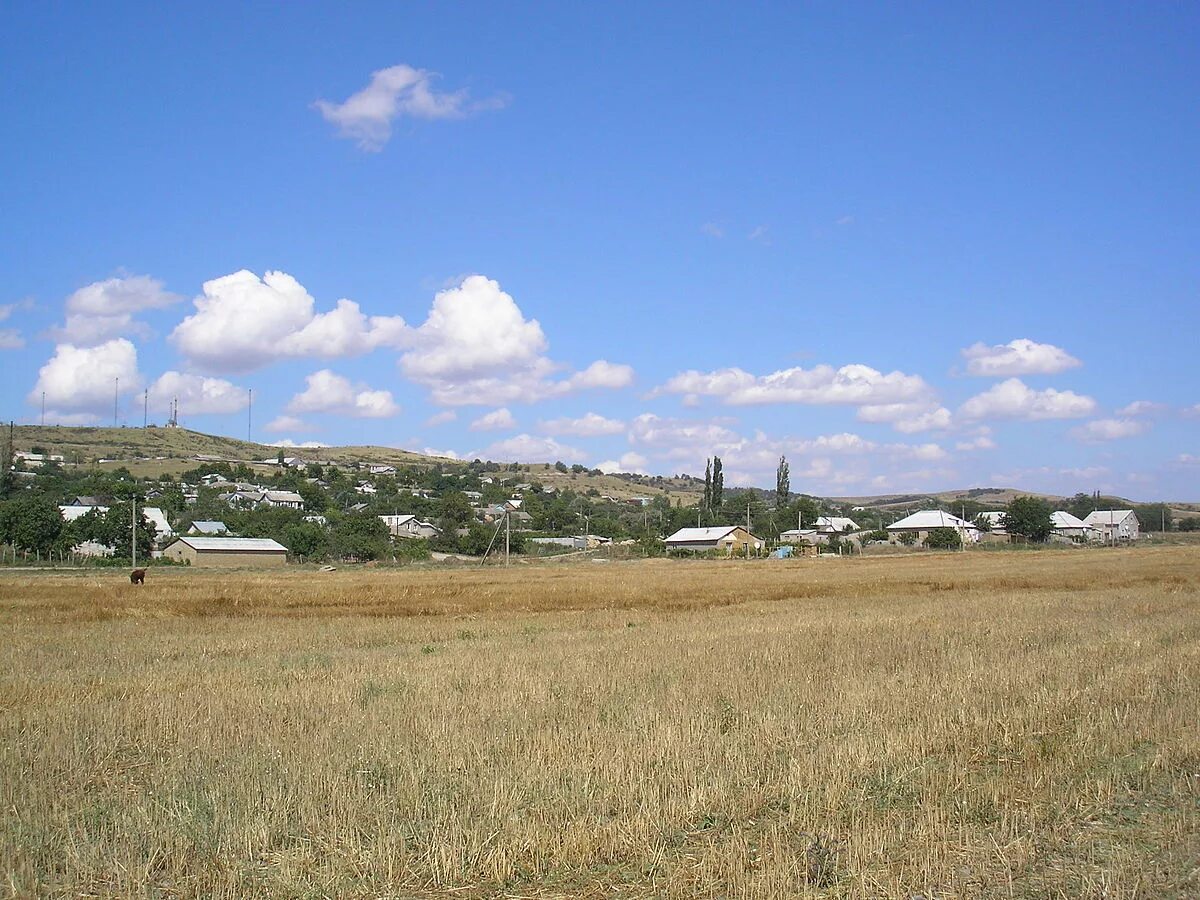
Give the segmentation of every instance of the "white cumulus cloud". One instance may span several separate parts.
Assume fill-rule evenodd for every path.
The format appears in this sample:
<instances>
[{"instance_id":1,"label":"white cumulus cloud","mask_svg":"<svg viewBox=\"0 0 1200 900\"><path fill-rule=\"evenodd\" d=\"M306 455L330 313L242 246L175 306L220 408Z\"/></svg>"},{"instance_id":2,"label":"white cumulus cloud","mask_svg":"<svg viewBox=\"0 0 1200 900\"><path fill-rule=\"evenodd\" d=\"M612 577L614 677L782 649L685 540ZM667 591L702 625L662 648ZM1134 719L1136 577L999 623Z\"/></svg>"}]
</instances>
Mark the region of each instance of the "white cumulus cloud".
<instances>
[{"instance_id":1,"label":"white cumulus cloud","mask_svg":"<svg viewBox=\"0 0 1200 900\"><path fill-rule=\"evenodd\" d=\"M1072 429L1072 436L1082 441L1090 443L1097 443L1133 437L1143 433L1149 429L1149 423L1127 418L1120 419L1112 418L1105 418L1091 421Z\"/></svg>"},{"instance_id":2,"label":"white cumulus cloud","mask_svg":"<svg viewBox=\"0 0 1200 900\"><path fill-rule=\"evenodd\" d=\"M429 417L425 422L426 426L435 427L455 421L458 415L452 410L444 410Z\"/></svg>"},{"instance_id":3,"label":"white cumulus cloud","mask_svg":"<svg viewBox=\"0 0 1200 900\"><path fill-rule=\"evenodd\" d=\"M145 325L135 319L135 314L149 310L166 308L178 302L183 298L164 290L162 282L148 276L116 277L92 283L76 291L67 298L65 305L65 323L50 330L50 336L61 342L77 346L95 346L117 337L144 336L149 333Z\"/></svg>"},{"instance_id":4,"label":"white cumulus cloud","mask_svg":"<svg viewBox=\"0 0 1200 900\"><path fill-rule=\"evenodd\" d=\"M502 407L485 414L471 422L469 428L473 431L508 430L517 427L517 422L509 410Z\"/></svg>"},{"instance_id":5,"label":"white cumulus cloud","mask_svg":"<svg viewBox=\"0 0 1200 900\"><path fill-rule=\"evenodd\" d=\"M194 300L196 312L182 321L169 337L182 354L198 368L216 372L247 372L280 359L313 357L331 359L363 354L380 347L401 347L407 342L410 331L401 316L365 316L354 301L341 299L330 312L316 313L314 299L294 277L283 272L269 271L261 278L249 271L244 270L204 283L201 296Z\"/></svg>"},{"instance_id":6,"label":"white cumulus cloud","mask_svg":"<svg viewBox=\"0 0 1200 900\"><path fill-rule=\"evenodd\" d=\"M1149 417L1162 415L1167 412L1169 408L1166 404L1153 401L1139 400L1130 403L1116 411L1116 415L1125 417L1134 416L1144 416Z\"/></svg>"},{"instance_id":7,"label":"white cumulus cloud","mask_svg":"<svg viewBox=\"0 0 1200 900\"><path fill-rule=\"evenodd\" d=\"M922 402L928 402L933 393L927 382L919 376L896 371L886 374L866 365L852 364L835 369L827 364L808 369L796 367L757 376L736 367L707 372L691 370L676 375L654 392L716 397L731 405L746 405L776 403L792 403L814 405L838 404L859 406Z\"/></svg>"},{"instance_id":8,"label":"white cumulus cloud","mask_svg":"<svg viewBox=\"0 0 1200 900\"><path fill-rule=\"evenodd\" d=\"M619 434L625 431L626 426L624 422L602 416L593 412L589 412L578 418L562 418L539 422L538 429L547 434L562 436L566 435L582 437L588 437Z\"/></svg>"},{"instance_id":9,"label":"white cumulus cloud","mask_svg":"<svg viewBox=\"0 0 1200 900\"><path fill-rule=\"evenodd\" d=\"M440 92L433 86L438 74L401 64L374 71L369 84L340 103L318 100L314 105L325 119L338 127L340 136L355 140L360 148L367 151L379 151L391 137L392 123L400 117L429 120L455 119L483 109L496 109L506 104L503 96L472 103L467 90Z\"/></svg>"},{"instance_id":10,"label":"white cumulus cloud","mask_svg":"<svg viewBox=\"0 0 1200 900\"><path fill-rule=\"evenodd\" d=\"M129 340L119 337L94 347L79 347L69 344L57 344L53 357L40 369L37 382L26 398L30 404L40 404L43 390L47 408L67 412L111 411L115 388L122 394L129 394L141 389L141 379L137 366L137 350Z\"/></svg>"},{"instance_id":11,"label":"white cumulus cloud","mask_svg":"<svg viewBox=\"0 0 1200 900\"><path fill-rule=\"evenodd\" d=\"M488 459L498 461L543 462L560 461L578 461L585 456L583 451L550 438L523 433L494 443L485 448L470 452L469 458Z\"/></svg>"},{"instance_id":12,"label":"white cumulus cloud","mask_svg":"<svg viewBox=\"0 0 1200 900\"><path fill-rule=\"evenodd\" d=\"M648 474L646 468L648 461L644 456L632 451L621 455L619 459L600 462L596 467L606 474L622 473L639 474Z\"/></svg>"},{"instance_id":13,"label":"white cumulus cloud","mask_svg":"<svg viewBox=\"0 0 1200 900\"><path fill-rule=\"evenodd\" d=\"M287 415L279 415L273 419L264 426L266 431L273 433L304 430L310 428L310 425L302 419L298 417Z\"/></svg>"},{"instance_id":14,"label":"white cumulus cloud","mask_svg":"<svg viewBox=\"0 0 1200 900\"><path fill-rule=\"evenodd\" d=\"M495 405L511 403L529 403L582 390L622 388L633 382L632 368L600 360L560 381L552 377L563 368L545 355L549 344L538 320L526 318L513 298L495 281L479 274L464 278L458 286L437 292L425 323L408 333L409 346L399 359L400 370L408 378L430 390L433 401L441 405Z\"/></svg>"},{"instance_id":15,"label":"white cumulus cloud","mask_svg":"<svg viewBox=\"0 0 1200 900\"><path fill-rule=\"evenodd\" d=\"M860 421L889 423L897 430L903 433L917 433L927 431L943 431L951 427L952 417L949 410L931 403L891 403L889 404L870 404L859 407L856 415Z\"/></svg>"},{"instance_id":16,"label":"white cumulus cloud","mask_svg":"<svg viewBox=\"0 0 1200 900\"><path fill-rule=\"evenodd\" d=\"M249 404L249 398L246 390L223 379L170 371L166 371L149 388L149 405L156 410L167 410L176 397L179 401L180 415L227 414L242 410Z\"/></svg>"},{"instance_id":17,"label":"white cumulus cloud","mask_svg":"<svg viewBox=\"0 0 1200 900\"><path fill-rule=\"evenodd\" d=\"M292 398L287 407L288 413L329 413L360 418L383 418L393 416L400 411L390 392L383 390L373 390L363 385L355 385L348 379L325 368L306 377L306 389Z\"/></svg>"},{"instance_id":18,"label":"white cumulus cloud","mask_svg":"<svg viewBox=\"0 0 1200 900\"><path fill-rule=\"evenodd\" d=\"M967 373L974 376L995 377L1042 374L1056 374L1083 364L1060 347L1049 344L1043 344L1027 339L1017 339L1005 344L989 346L979 342L961 351L962 356L967 360Z\"/></svg>"},{"instance_id":19,"label":"white cumulus cloud","mask_svg":"<svg viewBox=\"0 0 1200 900\"><path fill-rule=\"evenodd\" d=\"M968 400L959 408L959 415L966 420L1005 419L1043 420L1052 419L1077 418L1089 415L1095 411L1096 403L1093 398L1068 391L1060 391L1050 388L1040 391L1032 389L1016 378L1011 378Z\"/></svg>"}]
</instances>

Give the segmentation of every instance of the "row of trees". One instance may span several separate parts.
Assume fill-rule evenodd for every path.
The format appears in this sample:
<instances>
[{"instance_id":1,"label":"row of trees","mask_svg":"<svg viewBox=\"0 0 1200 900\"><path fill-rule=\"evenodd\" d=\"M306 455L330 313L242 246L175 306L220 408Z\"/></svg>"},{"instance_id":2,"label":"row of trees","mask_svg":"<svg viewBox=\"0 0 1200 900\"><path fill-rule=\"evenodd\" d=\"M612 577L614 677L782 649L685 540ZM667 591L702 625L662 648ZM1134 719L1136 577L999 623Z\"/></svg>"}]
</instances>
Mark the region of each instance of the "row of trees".
<instances>
[{"instance_id":1,"label":"row of trees","mask_svg":"<svg viewBox=\"0 0 1200 900\"><path fill-rule=\"evenodd\" d=\"M27 495L0 503L0 542L31 552L50 553L67 553L80 544L91 541L114 548L117 556L129 558L134 542L133 510L129 502L116 502L104 513L92 510L70 523L65 521L57 505L43 495ZM155 536L155 526L139 513L136 537L138 557L148 560Z\"/></svg>"}]
</instances>

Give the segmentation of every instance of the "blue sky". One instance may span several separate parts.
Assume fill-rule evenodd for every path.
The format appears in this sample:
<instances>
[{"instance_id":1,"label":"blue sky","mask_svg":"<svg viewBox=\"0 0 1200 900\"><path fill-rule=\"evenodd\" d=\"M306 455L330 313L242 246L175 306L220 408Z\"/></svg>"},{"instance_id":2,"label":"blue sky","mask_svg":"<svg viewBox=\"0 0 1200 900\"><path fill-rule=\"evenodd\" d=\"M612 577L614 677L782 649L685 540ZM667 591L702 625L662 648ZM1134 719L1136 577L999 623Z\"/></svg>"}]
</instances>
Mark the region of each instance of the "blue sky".
<instances>
[{"instance_id":1,"label":"blue sky","mask_svg":"<svg viewBox=\"0 0 1200 900\"><path fill-rule=\"evenodd\" d=\"M1200 328L1200 119L1200 12L1193 5L1009 5L741 4L337 5L75 6L10 3L0 15L0 88L8 138L0 144L0 350L3 417L36 423L45 391L48 423L112 422L114 379L120 379L119 421L140 426L145 390L157 422L177 395L183 425L245 437L247 390L254 390L253 438L270 442L375 443L497 459L556 460L659 473L702 472L706 455L721 454L731 481L770 486L780 453L790 458L793 489L837 496L1000 484L1065 493L1103 489L1139 499L1200 500L1200 386L1188 360Z\"/></svg>"}]
</instances>

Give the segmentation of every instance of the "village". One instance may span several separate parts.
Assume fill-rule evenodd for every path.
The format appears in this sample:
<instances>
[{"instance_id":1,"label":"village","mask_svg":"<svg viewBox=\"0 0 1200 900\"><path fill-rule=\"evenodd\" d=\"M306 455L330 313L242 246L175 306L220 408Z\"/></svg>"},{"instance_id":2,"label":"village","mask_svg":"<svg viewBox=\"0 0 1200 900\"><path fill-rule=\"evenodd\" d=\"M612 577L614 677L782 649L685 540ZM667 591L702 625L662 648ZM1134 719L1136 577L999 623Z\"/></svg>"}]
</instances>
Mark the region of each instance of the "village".
<instances>
[{"instance_id":1,"label":"village","mask_svg":"<svg viewBox=\"0 0 1200 900\"><path fill-rule=\"evenodd\" d=\"M724 489L716 457L717 479L707 472L699 497L672 496L670 483L630 475L630 486L647 490L618 497L590 487L543 483L542 478L588 476L582 466L545 465L540 478L535 468L481 461L420 466L368 460L340 464L278 452L274 457L238 459L201 454L176 462L181 475L137 478L124 466L102 470L68 463L63 456L37 446L12 450L7 498L0 511L5 560L97 562L121 560L194 566L275 566L305 562L392 562L480 558L499 553L534 558L600 551L626 556L821 557L927 549L958 550L1018 544L1123 545L1137 541L1145 529L1134 508L1106 507L1099 495L1077 495L1062 509L1032 497L1016 497L1007 507L975 501L950 504L927 498L929 508L870 507L791 493L786 483L786 460L781 460L779 490ZM40 531L21 524L37 499L46 521ZM1141 511L1167 528L1166 511ZM1195 519L1182 518L1177 528L1194 529Z\"/></svg>"}]
</instances>

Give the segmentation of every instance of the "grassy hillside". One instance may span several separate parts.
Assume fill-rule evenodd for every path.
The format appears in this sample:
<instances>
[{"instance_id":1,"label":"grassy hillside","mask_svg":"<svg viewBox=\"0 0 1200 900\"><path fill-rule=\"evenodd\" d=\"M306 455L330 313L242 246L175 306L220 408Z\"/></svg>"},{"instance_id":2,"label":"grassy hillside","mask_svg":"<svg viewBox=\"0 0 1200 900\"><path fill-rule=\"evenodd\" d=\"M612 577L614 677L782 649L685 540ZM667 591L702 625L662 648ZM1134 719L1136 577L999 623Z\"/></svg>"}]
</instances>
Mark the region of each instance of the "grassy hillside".
<instances>
[{"instance_id":1,"label":"grassy hillside","mask_svg":"<svg viewBox=\"0 0 1200 900\"><path fill-rule=\"evenodd\" d=\"M35 446L65 457L67 464L110 469L124 467L138 477L155 477L165 474L174 475L197 466L197 456L247 463L276 458L282 448L179 428L124 428L45 426L15 426L14 449L29 451ZM695 484L686 480L624 475L559 472L551 462L518 464L515 469L506 465L503 475L518 480L536 480L545 485L582 492L594 489L600 493L620 499L666 493L686 506L699 498ZM464 463L439 457L433 457L393 447L362 445L283 449L286 455L341 465L374 463L426 467L440 464L451 468Z\"/></svg>"},{"instance_id":2,"label":"grassy hillside","mask_svg":"<svg viewBox=\"0 0 1200 900\"><path fill-rule=\"evenodd\" d=\"M36 426L23 425L14 428L14 448L24 451L37 446L65 456L68 464L113 468L124 466L137 476L155 477L195 468L197 455L248 463L277 457L280 447L178 428L131 428ZM516 468L506 467L506 475L583 493L591 490L620 499L664 493L688 506L700 499L700 482L687 479L644 476L559 472L552 462L519 463ZM961 489L924 494L857 496L829 498L837 503L896 511L909 507L917 509L931 499L947 503L973 501L997 507L1005 506L1016 496L1034 494L1056 504L1065 498L1006 487ZM392 447L358 445L283 450L286 454L338 464L377 463L426 467L439 464L452 467L460 462ZM1177 517L1200 513L1200 504L1174 502L1170 505Z\"/></svg>"}]
</instances>

